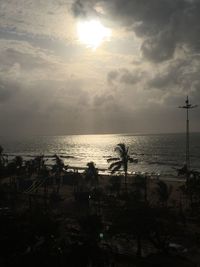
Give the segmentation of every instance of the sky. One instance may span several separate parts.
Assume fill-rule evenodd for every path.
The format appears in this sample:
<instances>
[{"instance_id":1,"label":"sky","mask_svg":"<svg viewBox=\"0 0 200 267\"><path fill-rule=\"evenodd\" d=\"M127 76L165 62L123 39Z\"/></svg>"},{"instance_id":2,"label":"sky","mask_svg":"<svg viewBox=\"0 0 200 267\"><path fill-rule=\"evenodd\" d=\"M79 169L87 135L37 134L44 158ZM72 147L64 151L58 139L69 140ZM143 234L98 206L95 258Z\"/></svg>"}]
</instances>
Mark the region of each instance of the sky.
<instances>
[{"instance_id":1,"label":"sky","mask_svg":"<svg viewBox=\"0 0 200 267\"><path fill-rule=\"evenodd\" d=\"M183 105L187 94L193 104L200 104L200 0L194 0L57 0L0 0L0 135L20 134L31 135L97 134L110 133L150 133L183 132L185 128L185 112L177 107ZM98 21L112 33L100 46L95 49L81 42L76 26L88 21ZM200 131L200 108L191 111L191 131Z\"/></svg>"}]
</instances>

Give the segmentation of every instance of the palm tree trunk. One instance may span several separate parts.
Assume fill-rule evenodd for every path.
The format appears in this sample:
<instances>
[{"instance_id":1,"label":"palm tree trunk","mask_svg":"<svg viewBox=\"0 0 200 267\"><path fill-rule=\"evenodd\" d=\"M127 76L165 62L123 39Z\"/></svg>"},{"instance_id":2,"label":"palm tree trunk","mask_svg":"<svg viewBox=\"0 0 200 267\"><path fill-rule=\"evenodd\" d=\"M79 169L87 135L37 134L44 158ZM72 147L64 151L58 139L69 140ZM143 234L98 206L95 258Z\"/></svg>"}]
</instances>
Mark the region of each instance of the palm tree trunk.
<instances>
[{"instance_id":1,"label":"palm tree trunk","mask_svg":"<svg viewBox=\"0 0 200 267\"><path fill-rule=\"evenodd\" d=\"M125 188L126 194L128 192L127 181L127 171L125 171Z\"/></svg>"},{"instance_id":2,"label":"palm tree trunk","mask_svg":"<svg viewBox=\"0 0 200 267\"><path fill-rule=\"evenodd\" d=\"M55 191L59 194L61 182L61 177L60 174L58 179L57 180L58 185L57 183L57 190Z\"/></svg>"},{"instance_id":3,"label":"palm tree trunk","mask_svg":"<svg viewBox=\"0 0 200 267\"><path fill-rule=\"evenodd\" d=\"M145 176L145 180L144 191L144 200L146 204L147 202L147 180L148 182L147 178L148 180L147 176Z\"/></svg>"}]
</instances>

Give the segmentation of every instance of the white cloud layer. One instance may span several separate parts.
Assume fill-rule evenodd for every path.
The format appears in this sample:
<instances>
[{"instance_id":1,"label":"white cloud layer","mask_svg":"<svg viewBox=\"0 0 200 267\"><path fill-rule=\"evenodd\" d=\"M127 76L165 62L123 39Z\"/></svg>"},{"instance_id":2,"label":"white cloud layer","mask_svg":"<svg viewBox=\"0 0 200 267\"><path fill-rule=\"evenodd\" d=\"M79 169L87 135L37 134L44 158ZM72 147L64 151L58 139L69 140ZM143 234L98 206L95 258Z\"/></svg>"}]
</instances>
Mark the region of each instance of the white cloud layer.
<instances>
[{"instance_id":1,"label":"white cloud layer","mask_svg":"<svg viewBox=\"0 0 200 267\"><path fill-rule=\"evenodd\" d=\"M171 0L112 0L106 1L88 0L80 1L56 0L48 1L30 0L6 1L0 0L0 121L2 134L16 133L35 134L96 133L129 132L171 132L184 130L184 115L176 108L183 103L185 97L188 93L194 103L200 103L200 80L199 75L200 67L199 20L200 5L199 1ZM108 27L112 28L113 36L110 42L104 43L95 53L77 42L76 29L76 21L88 17L97 17ZM198 122L199 111L195 111L192 120L193 130L200 130L200 126Z\"/></svg>"}]
</instances>

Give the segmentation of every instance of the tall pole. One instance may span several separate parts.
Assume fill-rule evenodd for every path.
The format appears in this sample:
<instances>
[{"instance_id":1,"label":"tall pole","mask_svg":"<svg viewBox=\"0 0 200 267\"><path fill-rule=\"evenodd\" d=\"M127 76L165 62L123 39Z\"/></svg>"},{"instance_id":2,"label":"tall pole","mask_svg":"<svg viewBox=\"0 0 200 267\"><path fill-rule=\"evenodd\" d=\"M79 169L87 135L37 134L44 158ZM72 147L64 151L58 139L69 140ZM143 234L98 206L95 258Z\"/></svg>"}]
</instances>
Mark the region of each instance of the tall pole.
<instances>
[{"instance_id":1,"label":"tall pole","mask_svg":"<svg viewBox=\"0 0 200 267\"><path fill-rule=\"evenodd\" d=\"M187 116L186 121L186 161L187 169L190 170L190 142L189 127L189 108L186 108L186 114L187 112L186 118ZM188 96L186 102L187 104L188 102L187 107L189 104Z\"/></svg>"},{"instance_id":2,"label":"tall pole","mask_svg":"<svg viewBox=\"0 0 200 267\"><path fill-rule=\"evenodd\" d=\"M181 108L186 109L186 155L185 153L186 159L186 163L187 171L191 170L190 169L190 140L189 123L189 110L197 107L197 105L193 105L189 103L189 100L188 95L185 102L185 105L183 106L178 107Z\"/></svg>"}]
</instances>

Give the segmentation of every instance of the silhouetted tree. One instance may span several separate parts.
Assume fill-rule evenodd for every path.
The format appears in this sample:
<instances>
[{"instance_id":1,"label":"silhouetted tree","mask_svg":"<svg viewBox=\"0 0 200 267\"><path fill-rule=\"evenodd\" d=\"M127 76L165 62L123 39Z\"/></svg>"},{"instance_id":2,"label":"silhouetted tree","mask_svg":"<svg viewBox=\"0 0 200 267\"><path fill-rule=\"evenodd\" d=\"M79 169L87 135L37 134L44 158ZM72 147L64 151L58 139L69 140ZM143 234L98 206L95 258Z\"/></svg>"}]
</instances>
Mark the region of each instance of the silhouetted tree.
<instances>
[{"instance_id":1,"label":"silhouetted tree","mask_svg":"<svg viewBox=\"0 0 200 267\"><path fill-rule=\"evenodd\" d=\"M30 160L26 160L25 163L25 168L26 174L27 174L30 179L32 175L33 175L35 171L34 160L32 159Z\"/></svg>"},{"instance_id":2,"label":"silhouetted tree","mask_svg":"<svg viewBox=\"0 0 200 267\"><path fill-rule=\"evenodd\" d=\"M100 244L100 234L103 234L103 225L101 217L97 215L88 215L84 217L83 217L79 220L80 230L80 232L83 237L83 242L82 240L83 245L82 249L84 250L84 254L87 256L88 262L85 266L94 266L98 267L108 266L104 264L105 260L105 254L99 244ZM80 265L83 266L85 265Z\"/></svg>"},{"instance_id":3,"label":"silhouetted tree","mask_svg":"<svg viewBox=\"0 0 200 267\"><path fill-rule=\"evenodd\" d=\"M32 161L34 171L38 177L39 175L40 177L42 169L44 168L45 162L44 155L39 155L41 156L37 156L33 159L33 163Z\"/></svg>"},{"instance_id":4,"label":"silhouetted tree","mask_svg":"<svg viewBox=\"0 0 200 267\"><path fill-rule=\"evenodd\" d=\"M174 238L176 234L180 236L182 229L178 229L181 227L177 223L177 219L176 215L171 212L167 207L152 207L143 201L138 201L134 198L132 199L129 194L129 198L125 201L123 205L119 205L115 212L110 229L110 234L114 236L118 236L122 235L129 240L135 240L137 246L136 253L138 257L142 257L143 243L144 241L148 241L157 249L167 253L168 251L170 241Z\"/></svg>"},{"instance_id":5,"label":"silhouetted tree","mask_svg":"<svg viewBox=\"0 0 200 267\"><path fill-rule=\"evenodd\" d=\"M118 153L119 157L115 158L111 158L107 160L110 164L111 161L109 168L111 171L111 173L113 173L122 169L124 173L125 183L125 188L127 192L127 179L128 167L128 163L137 163L138 161L138 160L131 157L130 158L129 152L129 148L123 143L121 143L116 146L115 151Z\"/></svg>"},{"instance_id":6,"label":"silhouetted tree","mask_svg":"<svg viewBox=\"0 0 200 267\"><path fill-rule=\"evenodd\" d=\"M10 179L10 184L15 185L15 189L17 185L16 182L16 178L19 178L22 173L23 158L21 156L17 156L9 162L6 167L6 172Z\"/></svg>"},{"instance_id":7,"label":"silhouetted tree","mask_svg":"<svg viewBox=\"0 0 200 267\"><path fill-rule=\"evenodd\" d=\"M0 146L0 176L3 176L5 173L5 169L8 162L7 155L6 155L2 152L4 151L2 146Z\"/></svg>"},{"instance_id":8,"label":"silhouetted tree","mask_svg":"<svg viewBox=\"0 0 200 267\"><path fill-rule=\"evenodd\" d=\"M63 161L59 156L55 154L54 157L55 164L54 164L52 168L52 172L53 172L56 178L56 182L57 186L56 192L59 193L60 189L61 181L61 177L63 173L67 170L68 166L65 166L64 162Z\"/></svg>"},{"instance_id":9,"label":"silhouetted tree","mask_svg":"<svg viewBox=\"0 0 200 267\"><path fill-rule=\"evenodd\" d=\"M96 188L98 184L98 170L95 166L95 163L94 162L90 162L88 163L87 164L87 168L85 172L85 176L86 180L87 181Z\"/></svg>"},{"instance_id":10,"label":"silhouetted tree","mask_svg":"<svg viewBox=\"0 0 200 267\"><path fill-rule=\"evenodd\" d=\"M153 225L154 215L151 211L150 207L149 207L143 202L133 200L130 197L122 206L118 206L118 209L115 210L115 212L110 230L111 235L117 236L120 235L126 236L127 240L135 240L137 248L136 251L137 256L140 257L142 256L142 240L147 240L151 231L152 225Z\"/></svg>"},{"instance_id":11,"label":"silhouetted tree","mask_svg":"<svg viewBox=\"0 0 200 267\"><path fill-rule=\"evenodd\" d=\"M156 191L158 195L159 201L163 204L161 205L166 206L168 202L170 196L172 192L172 187L171 185L167 185L166 183L162 181L158 181L157 184Z\"/></svg>"},{"instance_id":12,"label":"silhouetted tree","mask_svg":"<svg viewBox=\"0 0 200 267\"><path fill-rule=\"evenodd\" d=\"M193 208L194 204L199 204L200 202L200 173L198 172L191 171L190 174L190 178L187 179L185 184L181 187L181 191L186 195L190 202L190 207Z\"/></svg>"},{"instance_id":13,"label":"silhouetted tree","mask_svg":"<svg viewBox=\"0 0 200 267\"><path fill-rule=\"evenodd\" d=\"M23 158L21 156L17 156L14 158L14 162L16 167L17 176L18 175L22 174Z\"/></svg>"}]
</instances>

